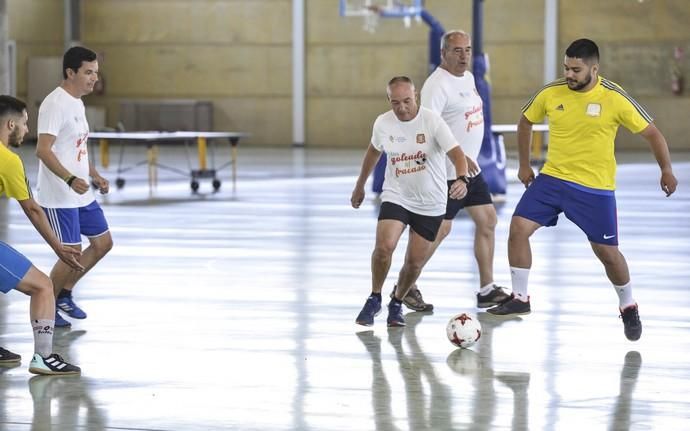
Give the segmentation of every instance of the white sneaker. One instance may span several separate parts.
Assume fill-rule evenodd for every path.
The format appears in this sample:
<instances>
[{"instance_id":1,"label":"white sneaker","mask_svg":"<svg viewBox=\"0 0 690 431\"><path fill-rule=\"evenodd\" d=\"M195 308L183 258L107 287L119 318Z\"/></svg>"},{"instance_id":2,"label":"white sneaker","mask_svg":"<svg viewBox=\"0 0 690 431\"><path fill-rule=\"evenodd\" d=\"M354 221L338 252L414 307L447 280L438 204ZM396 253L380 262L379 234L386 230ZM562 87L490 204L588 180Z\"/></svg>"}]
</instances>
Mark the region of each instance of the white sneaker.
<instances>
[{"instance_id":1,"label":"white sneaker","mask_svg":"<svg viewBox=\"0 0 690 431\"><path fill-rule=\"evenodd\" d=\"M68 363L59 355L54 353L45 358L44 358L38 354L34 354L29 367L29 372L34 374L49 375L73 375L81 373L81 369L74 365Z\"/></svg>"}]
</instances>

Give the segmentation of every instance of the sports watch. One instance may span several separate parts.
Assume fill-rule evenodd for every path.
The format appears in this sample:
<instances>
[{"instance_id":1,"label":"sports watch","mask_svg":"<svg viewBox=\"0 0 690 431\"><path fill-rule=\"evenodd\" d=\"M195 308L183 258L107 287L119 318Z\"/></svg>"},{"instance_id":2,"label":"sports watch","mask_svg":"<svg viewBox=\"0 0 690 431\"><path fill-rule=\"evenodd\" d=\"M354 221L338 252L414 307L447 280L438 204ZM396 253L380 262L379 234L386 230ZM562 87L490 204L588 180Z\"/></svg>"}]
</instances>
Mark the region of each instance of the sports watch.
<instances>
[{"instance_id":1,"label":"sports watch","mask_svg":"<svg viewBox=\"0 0 690 431\"><path fill-rule=\"evenodd\" d=\"M468 177L465 175L459 175L456 180L460 180L466 184L467 185L468 185L470 181Z\"/></svg>"}]
</instances>

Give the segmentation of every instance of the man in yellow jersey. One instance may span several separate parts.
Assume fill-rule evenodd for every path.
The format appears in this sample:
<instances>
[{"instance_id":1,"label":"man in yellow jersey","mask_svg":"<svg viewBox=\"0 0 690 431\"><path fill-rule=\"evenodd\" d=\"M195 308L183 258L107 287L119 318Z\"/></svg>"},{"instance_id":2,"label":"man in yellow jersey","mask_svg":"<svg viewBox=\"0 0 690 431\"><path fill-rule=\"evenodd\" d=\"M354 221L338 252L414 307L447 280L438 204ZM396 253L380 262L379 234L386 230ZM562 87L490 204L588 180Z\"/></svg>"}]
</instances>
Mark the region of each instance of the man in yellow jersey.
<instances>
[{"instance_id":1,"label":"man in yellow jersey","mask_svg":"<svg viewBox=\"0 0 690 431\"><path fill-rule=\"evenodd\" d=\"M68 363L58 354L52 353L55 304L52 284L49 277L34 267L28 259L6 243L0 241L0 292L5 293L15 289L31 297L30 304L30 315L34 337L34 354L28 370L34 374L63 375L80 373L80 368ZM27 123L28 118L25 103L11 96L1 95L0 103L0 196L4 193L7 197L16 199L35 228L63 261L73 269L80 271L84 269L78 261L79 251L63 246L52 231L44 211L32 197L21 159L8 147L19 147L28 130ZM19 355L0 347L0 364L18 363L21 359Z\"/></svg>"},{"instance_id":2,"label":"man in yellow jersey","mask_svg":"<svg viewBox=\"0 0 690 431\"><path fill-rule=\"evenodd\" d=\"M546 85L524 105L518 127L519 167L518 177L527 188L516 208L511 222L508 247L513 293L513 300L487 310L494 315L518 315L531 313L527 290L528 276L532 261L529 238L540 226L556 226L558 215L562 212L586 234L595 254L604 265L607 275L619 297L619 307L626 337L633 341L640 338L642 330L637 304L634 300L627 263L618 248L618 233L615 194L615 176L614 139L620 124L632 132L641 134L649 143L661 170L660 187L668 197L676 190L677 182L672 170L668 147L664 137L645 110L618 85L598 75L599 52L596 43L587 39L580 39L573 42L565 52L564 78ZM550 138L547 161L536 179L530 164L530 140L533 124L541 121L548 117Z\"/></svg>"}]
</instances>

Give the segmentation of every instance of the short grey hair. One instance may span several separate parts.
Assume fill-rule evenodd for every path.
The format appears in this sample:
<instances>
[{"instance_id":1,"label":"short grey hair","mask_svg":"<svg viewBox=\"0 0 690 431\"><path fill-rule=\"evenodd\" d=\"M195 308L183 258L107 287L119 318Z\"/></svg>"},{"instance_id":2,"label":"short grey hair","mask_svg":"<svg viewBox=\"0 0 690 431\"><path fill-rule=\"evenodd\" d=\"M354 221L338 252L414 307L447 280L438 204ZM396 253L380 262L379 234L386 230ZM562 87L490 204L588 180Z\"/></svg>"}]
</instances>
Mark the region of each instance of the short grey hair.
<instances>
[{"instance_id":1,"label":"short grey hair","mask_svg":"<svg viewBox=\"0 0 690 431\"><path fill-rule=\"evenodd\" d=\"M471 36L466 32L462 30L457 29L455 30L450 30L445 33L442 37L441 46L441 50L444 51L446 50L448 46L449 40L452 36L458 35L466 37L470 39L471 41Z\"/></svg>"},{"instance_id":2,"label":"short grey hair","mask_svg":"<svg viewBox=\"0 0 690 431\"><path fill-rule=\"evenodd\" d=\"M386 89L386 93L390 99L391 89L391 87L395 85L403 83L408 84L412 87L412 89L416 94L416 90L415 85L411 78L410 78L406 76L394 76L388 83Z\"/></svg>"}]
</instances>

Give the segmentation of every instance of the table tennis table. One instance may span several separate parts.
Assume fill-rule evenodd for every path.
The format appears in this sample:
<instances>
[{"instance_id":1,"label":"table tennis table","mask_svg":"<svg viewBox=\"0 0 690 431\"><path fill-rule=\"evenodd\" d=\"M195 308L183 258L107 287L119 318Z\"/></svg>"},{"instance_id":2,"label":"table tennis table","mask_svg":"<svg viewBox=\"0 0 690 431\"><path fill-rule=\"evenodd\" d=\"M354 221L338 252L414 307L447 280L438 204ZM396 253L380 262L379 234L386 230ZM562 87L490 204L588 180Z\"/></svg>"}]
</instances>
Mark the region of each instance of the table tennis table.
<instances>
[{"instance_id":1,"label":"table tennis table","mask_svg":"<svg viewBox=\"0 0 690 431\"><path fill-rule=\"evenodd\" d=\"M122 176L123 173L145 164L148 166L148 181L150 190L156 187L158 180L157 169L164 169L189 177L191 190L196 193L199 188L199 179L212 178L213 191L218 191L221 186L221 181L216 172L229 166L232 168L232 175L233 193L236 189L236 177L237 147L240 139L248 137L249 133L237 132L212 132L190 131L161 132L156 131L139 131L135 132L93 132L89 133L89 139L98 140L101 165L106 168L109 166L109 141L120 142L120 149L117 170L116 186L119 190L125 186L125 180ZM158 161L159 144L184 142L187 151L188 171L162 164ZM207 156L209 141L213 145L220 140L228 140L231 147L230 161L215 168L215 150L211 154L211 165L207 164ZM131 143L144 143L147 147L147 158L129 166L123 166L124 153L126 145ZM198 169L193 169L188 150L188 146L191 141L197 145Z\"/></svg>"}]
</instances>

